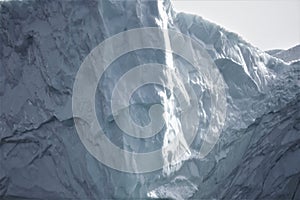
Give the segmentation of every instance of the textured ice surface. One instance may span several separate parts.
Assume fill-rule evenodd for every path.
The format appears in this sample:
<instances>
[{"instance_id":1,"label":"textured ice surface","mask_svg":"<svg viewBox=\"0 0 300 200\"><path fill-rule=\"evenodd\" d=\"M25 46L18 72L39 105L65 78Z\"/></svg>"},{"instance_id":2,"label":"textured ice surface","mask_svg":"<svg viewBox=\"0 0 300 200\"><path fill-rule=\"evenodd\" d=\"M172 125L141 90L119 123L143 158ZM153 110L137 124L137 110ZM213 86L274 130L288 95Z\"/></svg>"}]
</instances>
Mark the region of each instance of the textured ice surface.
<instances>
[{"instance_id":1,"label":"textured ice surface","mask_svg":"<svg viewBox=\"0 0 300 200\"><path fill-rule=\"evenodd\" d=\"M174 12L169 1L83 1L21 1L1 2L0 13L0 173L0 197L11 197L55 199L143 198L147 197L155 198L198 199L211 198L246 199L263 198L300 198L299 138L300 132L299 79L300 62L288 64L250 45L237 35L226 30L197 16ZM217 65L226 83L227 113L226 122L219 141L207 157L201 158L194 152L179 166L169 169L166 174L161 170L144 174L134 174L124 173L108 168L89 154L79 139L74 126L71 109L72 89L76 73L84 59L92 49L105 39L120 32L139 27L167 27L188 35L199 42L206 49ZM105 77L99 84L96 104L99 120L107 130L106 134L113 143L130 151L145 152L159 149L163 144L165 129L149 140L131 138L122 133L107 113L106 98L112 90L113 85L125 71L141 63L168 63L166 53L158 50L146 49L125 55L112 64ZM144 114L149 106L161 100L158 94L160 87L142 88L134 94L133 102L147 102L132 107L133 119L140 123L147 123L148 116ZM211 112L209 108L209 94L204 93L201 100L203 106L199 112L204 113L198 136L194 144L195 150L201 145ZM190 65L174 54L172 61L181 71ZM193 87L205 88L200 79L194 79Z\"/></svg>"},{"instance_id":2,"label":"textured ice surface","mask_svg":"<svg viewBox=\"0 0 300 200\"><path fill-rule=\"evenodd\" d=\"M267 53L273 56L283 60L287 62L292 62L300 59L300 45L298 45L296 46L291 48L287 50L283 50L277 49L279 50L273 50L267 51Z\"/></svg>"}]
</instances>

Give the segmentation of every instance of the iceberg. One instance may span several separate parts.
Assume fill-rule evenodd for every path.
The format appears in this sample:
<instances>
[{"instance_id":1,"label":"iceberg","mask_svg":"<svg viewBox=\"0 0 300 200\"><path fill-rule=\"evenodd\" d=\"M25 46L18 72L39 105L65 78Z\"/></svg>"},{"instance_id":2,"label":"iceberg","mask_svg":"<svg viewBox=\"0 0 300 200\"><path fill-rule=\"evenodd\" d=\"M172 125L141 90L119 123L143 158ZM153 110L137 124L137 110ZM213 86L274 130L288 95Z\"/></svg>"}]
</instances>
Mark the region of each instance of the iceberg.
<instances>
[{"instance_id":1,"label":"iceberg","mask_svg":"<svg viewBox=\"0 0 300 200\"><path fill-rule=\"evenodd\" d=\"M14 198L45 199L107 199L118 198L141 199L148 198L193 199L255 199L270 198L299 199L300 195L300 147L300 62L296 59L292 62L285 62L249 44L238 35L227 30L198 16L174 11L171 1L130 1L98 0L56 1L4 1L0 2L0 152L0 197L6 199ZM156 35L148 34L148 38L134 39L150 46L162 45L163 49L144 48L122 54L108 66L101 78L96 76L97 68L85 72L86 93L95 90L95 98L82 98L94 101L95 116L105 135L91 134L84 138L88 142L95 145L88 149L77 128L96 126L93 121L83 120L72 111L75 82L82 65L97 46L115 36L142 28L151 28L162 31ZM106 158L113 164L122 164L126 172L99 161L93 152L104 138L118 148L130 153L128 157L117 157L105 151L106 145L96 154ZM162 85L155 83L133 88L127 104L123 104L122 96L129 86L120 84L120 89L113 92L120 79L135 80L144 80L150 77L162 81ZM128 134L119 127L124 127L128 130L136 130L151 124L151 120L164 120L165 125L157 124L148 130L159 128L155 133L140 138L142 131L134 135ZM102 55L108 56L92 57L107 62L112 54L132 46L129 39L117 44L117 48L107 45ZM148 152L155 152L161 160L147 159L139 162L130 155L144 155ZM137 66L144 66L147 73L140 72L138 76L122 76L133 70ZM194 63L197 59L203 63L202 68L194 70L193 64L179 54L189 55ZM114 94L120 106L113 110L110 104ZM83 105L77 114L92 113ZM155 170L140 173L140 169L151 168L157 166ZM185 113L196 113L189 118L179 117ZM130 125L127 119L129 113L135 125ZM154 63L158 74L148 68ZM189 99L189 94L194 94L197 100ZM100 81L91 89L93 80ZM176 54L174 44L180 47ZM183 130L190 130L187 135Z\"/></svg>"}]
</instances>

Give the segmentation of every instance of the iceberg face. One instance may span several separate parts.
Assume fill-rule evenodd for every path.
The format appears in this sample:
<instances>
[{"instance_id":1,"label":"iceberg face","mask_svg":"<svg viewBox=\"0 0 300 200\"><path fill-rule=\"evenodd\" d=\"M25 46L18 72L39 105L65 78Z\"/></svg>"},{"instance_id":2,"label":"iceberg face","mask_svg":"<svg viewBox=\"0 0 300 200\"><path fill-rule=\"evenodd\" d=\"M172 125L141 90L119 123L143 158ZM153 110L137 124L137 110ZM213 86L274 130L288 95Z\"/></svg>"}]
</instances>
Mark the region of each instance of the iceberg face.
<instances>
[{"instance_id":1,"label":"iceberg face","mask_svg":"<svg viewBox=\"0 0 300 200\"><path fill-rule=\"evenodd\" d=\"M0 197L9 198L93 199L106 198L169 198L173 199L240 198L300 198L299 174L300 96L300 62L286 63L250 45L237 35L226 30L197 16L174 12L169 1L82 1L69 2L11 1L0 3L0 104ZM129 155L155 152L161 160L144 159L142 164L132 157L116 157L103 146L98 155L105 156L111 163L131 168L133 173L123 172L100 161L87 147L78 129L78 124L90 128L92 123L79 117L88 110L84 108L75 112L72 108L77 76L85 60L100 43L125 31L150 27L161 31L162 35L148 33L149 37L139 40L150 45L163 45L162 49L138 49L119 56L105 71L100 80L93 71L88 71L86 83L97 80L94 97L84 99L94 101L95 116L111 144L129 152ZM128 38L116 48L107 45L102 57L92 57L108 62L110 56L123 48L128 49L132 44ZM147 84L140 87L132 86L132 95L126 98L121 95L128 93L131 81L150 78L155 78L164 84ZM195 70L192 63L199 59L204 49L212 63L203 63L202 68ZM155 130L155 134L143 135L146 131L136 131L150 124L155 119L158 123L148 129ZM143 174L140 170L157 164L158 168ZM94 145L98 142L90 135L84 139ZM142 71L129 74L137 66L145 66ZM120 106L110 107L113 96ZM136 135L130 135L120 127L135 131ZM197 129L195 138L187 136ZM179 53L186 54L192 61L185 59ZM213 69L220 76L209 75ZM185 35L175 37L171 31ZM120 79L124 79L127 85L119 84ZM156 71L149 70L155 62ZM188 45L188 41L196 41L195 45ZM92 90L90 84L83 93ZM184 113L194 118L184 118ZM112 93L117 84L119 89ZM190 94L194 94L196 98L190 98ZM175 44L180 47L177 52ZM191 40L183 40L186 36ZM122 104L125 99L127 104Z\"/></svg>"}]
</instances>

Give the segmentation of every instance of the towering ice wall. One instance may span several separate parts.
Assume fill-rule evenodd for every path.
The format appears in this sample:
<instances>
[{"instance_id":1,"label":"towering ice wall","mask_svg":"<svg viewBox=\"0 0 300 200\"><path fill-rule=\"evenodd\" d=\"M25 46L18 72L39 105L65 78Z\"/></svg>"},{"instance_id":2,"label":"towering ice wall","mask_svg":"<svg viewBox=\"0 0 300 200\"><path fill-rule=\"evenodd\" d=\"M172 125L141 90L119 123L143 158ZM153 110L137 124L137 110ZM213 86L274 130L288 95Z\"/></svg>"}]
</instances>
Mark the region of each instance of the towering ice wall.
<instances>
[{"instance_id":1,"label":"towering ice wall","mask_svg":"<svg viewBox=\"0 0 300 200\"><path fill-rule=\"evenodd\" d=\"M0 2L0 187L0 198L94 199L107 198L171 198L178 199L229 198L289 198L300 199L300 152L299 147L300 131L299 78L300 62L288 64L263 52L247 43L237 35L226 30L197 16L174 12L170 1L103 1L14 1ZM129 152L143 153L158 151L164 165L161 169L144 173L128 173L106 166L90 153L78 135L75 125L76 120L72 111L72 98L74 91L75 78L82 64L91 51L102 42L119 33L134 29L149 27L170 31L154 37L150 36L141 40L150 45L160 42L164 49L143 48L121 55L107 69L97 84L95 99L95 108L99 124L103 127L106 137L115 145ZM158 78L167 85L147 84L137 89L131 96L129 108L130 116L135 123L144 127L152 121L150 107L159 103L162 107L161 113L165 124L156 135L146 138L136 138L124 133L119 127L117 118L120 112L113 113L110 105L114 87L125 74L139 65L147 66L154 63L159 64L161 72ZM195 92L197 106L190 110L184 110L177 97L175 88L181 88L180 94L191 94L181 83L181 79L186 79L188 84ZM197 70L190 62L173 52L179 43L182 48L179 52L189 54L192 61L198 60L200 55L206 55L207 63ZM185 141L190 139L182 131L185 127L198 130L191 146ZM180 118L180 114L195 110L199 121L191 121ZM124 40L119 48L105 48L107 56L113 54L121 47L130 47L132 40ZM216 142L209 132L213 119L217 121ZM209 147L205 156L199 152L205 145ZM210 69L218 73L221 77L210 77ZM217 84L211 84L203 78L203 73ZM212 93L210 89L221 90L221 96ZM146 79L154 72L150 70L148 74L139 74ZM184 45L190 41L196 41L196 45ZM184 34L175 37L171 31ZM132 162L126 164L137 171ZM213 104L221 99L225 101L221 104ZM90 73L91 81L95 74ZM191 102L183 105L195 105Z\"/></svg>"}]
</instances>

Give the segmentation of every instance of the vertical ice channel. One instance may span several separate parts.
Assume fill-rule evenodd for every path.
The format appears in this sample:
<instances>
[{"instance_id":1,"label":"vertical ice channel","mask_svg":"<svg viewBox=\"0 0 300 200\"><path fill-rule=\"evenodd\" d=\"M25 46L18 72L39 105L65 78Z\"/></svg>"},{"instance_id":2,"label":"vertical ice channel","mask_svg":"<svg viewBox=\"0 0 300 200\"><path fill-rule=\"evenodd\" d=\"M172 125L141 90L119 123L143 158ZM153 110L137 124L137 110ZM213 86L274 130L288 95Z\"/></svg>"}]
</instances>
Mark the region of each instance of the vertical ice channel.
<instances>
[{"instance_id":1,"label":"vertical ice channel","mask_svg":"<svg viewBox=\"0 0 300 200\"><path fill-rule=\"evenodd\" d=\"M170 94L168 96L166 91L162 92L159 94L163 100L164 112L163 116L165 121L166 131L164 137L162 152L164 163L163 172L165 175L169 175L180 168L182 162L190 157L191 153L188 145L185 139L181 124L180 117L177 111L174 90L175 92L175 87L186 97L188 97L187 93L183 84L181 80L176 75L176 69L174 65L172 51L170 41L169 34L165 31L164 34L165 50L165 60L167 68L164 72L165 73L166 87L170 90ZM162 28L166 30L168 27L168 17L163 5L158 5L159 14L161 18L157 22ZM163 4L163 1L158 1L158 4Z\"/></svg>"}]
</instances>

